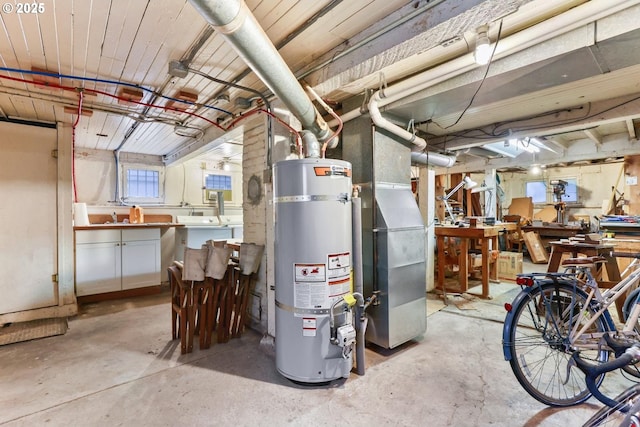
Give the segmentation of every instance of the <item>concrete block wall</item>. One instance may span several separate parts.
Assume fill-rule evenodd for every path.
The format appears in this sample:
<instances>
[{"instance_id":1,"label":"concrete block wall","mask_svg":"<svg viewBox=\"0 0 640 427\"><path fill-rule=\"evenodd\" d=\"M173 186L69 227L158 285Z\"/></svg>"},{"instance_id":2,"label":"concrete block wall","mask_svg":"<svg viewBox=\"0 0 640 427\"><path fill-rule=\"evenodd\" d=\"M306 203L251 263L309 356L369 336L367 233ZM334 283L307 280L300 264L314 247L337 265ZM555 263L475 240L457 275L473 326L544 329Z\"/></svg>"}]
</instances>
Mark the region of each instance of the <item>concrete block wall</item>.
<instances>
[{"instance_id":1,"label":"concrete block wall","mask_svg":"<svg viewBox=\"0 0 640 427\"><path fill-rule=\"evenodd\" d=\"M268 122L265 116L259 116L245 124L243 148L243 203L244 241L266 245L258 280L251 296L250 311L251 327L273 337L275 336L275 292L274 225L273 187L271 166L268 161ZM271 152L271 163L297 156L292 151L292 135L288 129L273 120L273 146ZM281 120L296 129L300 129L300 123L276 101L273 106L273 110ZM260 181L261 197L257 200L251 200L248 194L248 186L251 179Z\"/></svg>"}]
</instances>

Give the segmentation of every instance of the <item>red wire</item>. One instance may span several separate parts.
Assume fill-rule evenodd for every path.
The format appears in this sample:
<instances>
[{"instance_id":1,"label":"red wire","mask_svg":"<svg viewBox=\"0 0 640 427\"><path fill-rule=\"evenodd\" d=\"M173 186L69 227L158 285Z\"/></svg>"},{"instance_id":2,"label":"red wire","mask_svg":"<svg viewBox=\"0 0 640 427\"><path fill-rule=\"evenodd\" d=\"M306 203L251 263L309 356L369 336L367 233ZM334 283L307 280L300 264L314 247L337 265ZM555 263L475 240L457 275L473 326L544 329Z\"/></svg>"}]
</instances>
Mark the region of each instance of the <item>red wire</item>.
<instances>
[{"instance_id":1,"label":"red wire","mask_svg":"<svg viewBox=\"0 0 640 427\"><path fill-rule=\"evenodd\" d=\"M244 114L231 122L226 128L213 121L195 113L190 112L186 112L178 108L168 107L131 100L130 99L99 90L84 88L83 91L102 95L127 102L149 107L175 111L199 118L209 123L223 131L227 131L236 125L240 121L257 113L263 113L268 115L273 118L292 132L296 137L296 141L297 145L301 145L299 132L293 128L274 114L264 109L256 109ZM21 79L8 76L0 76L0 78L30 84L48 87L70 91L78 91L78 88L49 83Z\"/></svg>"},{"instance_id":2,"label":"red wire","mask_svg":"<svg viewBox=\"0 0 640 427\"><path fill-rule=\"evenodd\" d=\"M246 118L258 113L262 113L267 115L271 117L284 126L292 133L296 136L296 145L301 149L301 138L299 132L292 127L284 121L271 112L263 109L254 109L242 115L233 121L227 126L227 130L232 128L239 122Z\"/></svg>"},{"instance_id":3,"label":"red wire","mask_svg":"<svg viewBox=\"0 0 640 427\"><path fill-rule=\"evenodd\" d=\"M293 128L274 114L264 109L256 109L242 115L230 123L226 128L211 120L198 114L182 110L177 108L151 104L133 100L106 92L94 89L83 88L79 88L50 83L28 80L7 76L0 75L0 78L13 81L58 89L75 92L80 91L81 95L85 91L91 93L99 94L126 102L153 108L169 110L187 114L191 116L199 118L209 123L219 129L226 132L235 126L239 122L255 114L260 113L266 114L273 118L285 127L296 136L296 144L301 151L301 138L299 132ZM73 128L75 133L75 127L79 120L82 106L81 101L78 110L78 117ZM339 129L330 139L337 135L343 125L341 123Z\"/></svg>"},{"instance_id":4,"label":"red wire","mask_svg":"<svg viewBox=\"0 0 640 427\"><path fill-rule=\"evenodd\" d=\"M74 194L74 202L77 202L77 189L76 185L75 162L75 136L76 126L78 125L82 112L83 95L83 91L79 91L78 108L77 117L72 127L72 182Z\"/></svg>"}]
</instances>

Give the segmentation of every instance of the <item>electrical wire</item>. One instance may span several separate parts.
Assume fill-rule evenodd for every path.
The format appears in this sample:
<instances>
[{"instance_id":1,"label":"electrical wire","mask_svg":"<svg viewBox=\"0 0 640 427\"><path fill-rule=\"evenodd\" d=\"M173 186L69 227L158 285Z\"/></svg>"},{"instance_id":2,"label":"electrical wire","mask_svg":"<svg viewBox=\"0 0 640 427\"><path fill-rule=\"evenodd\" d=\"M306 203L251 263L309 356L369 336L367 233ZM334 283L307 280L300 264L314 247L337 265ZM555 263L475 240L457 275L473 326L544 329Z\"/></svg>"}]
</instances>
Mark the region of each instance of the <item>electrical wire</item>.
<instances>
[{"instance_id":1,"label":"electrical wire","mask_svg":"<svg viewBox=\"0 0 640 427\"><path fill-rule=\"evenodd\" d=\"M70 75L48 72L1 67L0 66L0 71L12 72L26 74L43 76L63 79L68 79L109 84L119 86L124 86L142 90L143 91L148 92L164 99L189 105L199 106L215 110L233 116L232 112L211 105L201 104L164 95L142 85L119 81ZM46 86L50 86L56 88L60 85L43 82L39 82ZM87 88L86 90L92 90Z\"/></svg>"},{"instance_id":2,"label":"electrical wire","mask_svg":"<svg viewBox=\"0 0 640 427\"><path fill-rule=\"evenodd\" d=\"M298 146L302 146L299 132L278 117L272 113L263 109L256 109L242 115L233 120L228 126L224 127L217 123L201 115L192 112L186 111L176 108L147 103L140 101L131 101L130 99L99 90L85 88L81 88L28 80L7 76L0 75L0 79L4 79L23 83L49 87L68 91L93 93L102 95L123 101L153 108L175 111L199 118L209 123L215 127L225 132L229 131L232 128L239 122L252 115L259 113L265 114L273 118L284 126L292 133L296 136L296 142Z\"/></svg>"},{"instance_id":3,"label":"electrical wire","mask_svg":"<svg viewBox=\"0 0 640 427\"><path fill-rule=\"evenodd\" d=\"M148 108L153 108L179 112L198 118L225 132L229 130L241 121L255 114L261 113L270 116L288 129L295 137L296 145L300 151L302 148L300 133L271 112L263 109L256 109L242 115L231 122L228 126L224 127L217 123L199 114L173 107L169 107L140 101L134 101L128 98L112 94L108 92L100 90L87 88L67 86L61 84L57 84L23 79L9 76L0 75L0 79L3 79L38 86L76 92L80 94L78 110L78 116L73 124L72 133L73 146L72 155L72 180L74 191L74 201L77 201L77 192L75 182L75 130L80 118L82 111L82 101L85 93L97 94L126 102L144 106ZM138 88L150 91L142 86L121 82L98 79L84 78L51 73L33 72L26 70L11 69L4 67L0 67L0 71L21 72L51 76L59 78L75 78L82 80L108 83ZM202 105L165 96L151 92L162 98L173 100L190 105L200 106ZM119 156L119 148L114 151L114 158L116 170L118 170L120 161ZM231 112L214 107L213 109L227 113L233 116ZM116 184L116 189L115 200L119 201L118 188Z\"/></svg>"},{"instance_id":4,"label":"electrical wire","mask_svg":"<svg viewBox=\"0 0 640 427\"><path fill-rule=\"evenodd\" d=\"M334 111L322 97L320 97L316 91L308 84L305 84L304 87L323 108L333 117L337 120L338 124L337 128L329 138L325 140L322 146L321 151L322 158L325 158L326 148L327 150L328 143L339 135L343 128L343 121Z\"/></svg>"},{"instance_id":5,"label":"electrical wire","mask_svg":"<svg viewBox=\"0 0 640 427\"><path fill-rule=\"evenodd\" d=\"M77 203L77 190L75 168L75 158L76 136L76 128L79 122L80 118L82 114L83 96L83 91L79 91L78 101L77 116L72 126L72 183L74 195L73 193L73 201Z\"/></svg>"},{"instance_id":6,"label":"electrical wire","mask_svg":"<svg viewBox=\"0 0 640 427\"><path fill-rule=\"evenodd\" d=\"M504 21L500 20L497 37L491 53L491 55L484 74L476 90L470 100L468 104L461 113L455 122L443 128L445 130L457 125L469 108L470 108L483 85L488 75L493 59L497 46L500 40L503 22ZM442 128L437 122L433 122L438 126Z\"/></svg>"},{"instance_id":7,"label":"electrical wire","mask_svg":"<svg viewBox=\"0 0 640 427\"><path fill-rule=\"evenodd\" d=\"M0 75L0 79L4 79L19 82L69 91L82 91L95 94L98 94L109 97L126 102L153 108L179 112L182 113L199 118L224 131L227 130L217 123L201 115L174 107L170 107L138 101L133 101L128 98L112 94L111 93L99 90L86 88L77 88L75 87L28 80L7 76Z\"/></svg>"},{"instance_id":8,"label":"electrical wire","mask_svg":"<svg viewBox=\"0 0 640 427\"><path fill-rule=\"evenodd\" d=\"M241 115L235 119L227 126L225 130L229 130L235 126L239 122L253 115L260 113L265 114L273 118L279 123L287 128L296 138L296 146L301 149L301 137L299 132L274 114L271 112L260 108L252 110Z\"/></svg>"}]
</instances>

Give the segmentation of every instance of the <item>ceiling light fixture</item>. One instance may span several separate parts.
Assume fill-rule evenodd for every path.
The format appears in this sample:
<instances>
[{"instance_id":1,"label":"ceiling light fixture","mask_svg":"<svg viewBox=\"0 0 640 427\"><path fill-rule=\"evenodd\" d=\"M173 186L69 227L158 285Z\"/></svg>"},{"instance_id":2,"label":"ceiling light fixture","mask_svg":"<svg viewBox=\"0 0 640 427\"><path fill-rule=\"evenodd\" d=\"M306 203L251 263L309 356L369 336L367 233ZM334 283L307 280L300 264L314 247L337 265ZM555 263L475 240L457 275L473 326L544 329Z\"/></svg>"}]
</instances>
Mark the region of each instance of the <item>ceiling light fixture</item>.
<instances>
[{"instance_id":1,"label":"ceiling light fixture","mask_svg":"<svg viewBox=\"0 0 640 427\"><path fill-rule=\"evenodd\" d=\"M474 55L475 62L479 65L487 65L491 57L491 53L490 41L487 35L488 25L481 25L476 31L476 43Z\"/></svg>"},{"instance_id":2,"label":"ceiling light fixture","mask_svg":"<svg viewBox=\"0 0 640 427\"><path fill-rule=\"evenodd\" d=\"M231 165L229 161L229 158L225 157L219 162L219 165L218 165L220 169L226 171L230 171L231 169Z\"/></svg>"},{"instance_id":3,"label":"ceiling light fixture","mask_svg":"<svg viewBox=\"0 0 640 427\"><path fill-rule=\"evenodd\" d=\"M226 93L222 93L216 96L216 101L222 103L228 104L230 102L230 98L228 94Z\"/></svg>"}]
</instances>

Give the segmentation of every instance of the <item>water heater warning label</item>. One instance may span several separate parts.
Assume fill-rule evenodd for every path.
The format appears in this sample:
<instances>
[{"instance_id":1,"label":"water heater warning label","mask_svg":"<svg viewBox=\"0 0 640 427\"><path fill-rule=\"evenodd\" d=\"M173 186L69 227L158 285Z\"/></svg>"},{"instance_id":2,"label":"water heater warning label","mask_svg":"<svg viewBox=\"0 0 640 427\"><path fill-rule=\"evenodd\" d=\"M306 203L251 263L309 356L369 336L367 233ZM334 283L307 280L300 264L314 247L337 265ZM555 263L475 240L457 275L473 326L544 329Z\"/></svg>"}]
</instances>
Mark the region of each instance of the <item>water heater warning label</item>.
<instances>
[{"instance_id":1,"label":"water heater warning label","mask_svg":"<svg viewBox=\"0 0 640 427\"><path fill-rule=\"evenodd\" d=\"M295 282L324 282L326 279L326 266L323 264L295 264Z\"/></svg>"},{"instance_id":2,"label":"water heater warning label","mask_svg":"<svg viewBox=\"0 0 640 427\"><path fill-rule=\"evenodd\" d=\"M328 292L326 280L326 264L294 264L294 275L295 279L294 288L294 304L295 308L304 309L324 309L328 308Z\"/></svg>"},{"instance_id":3,"label":"water heater warning label","mask_svg":"<svg viewBox=\"0 0 640 427\"><path fill-rule=\"evenodd\" d=\"M304 316L302 320L303 322L303 336L312 336L310 337L316 336L317 327L316 324L316 318L305 317Z\"/></svg>"},{"instance_id":4,"label":"water heater warning label","mask_svg":"<svg viewBox=\"0 0 640 427\"><path fill-rule=\"evenodd\" d=\"M316 283L310 282L296 282L294 286L294 304L295 308L304 309L323 309L328 308L328 290L325 282L320 282Z\"/></svg>"},{"instance_id":5,"label":"water heater warning label","mask_svg":"<svg viewBox=\"0 0 640 427\"><path fill-rule=\"evenodd\" d=\"M328 254L328 275L329 279L341 279L350 276L350 252L335 254Z\"/></svg>"}]
</instances>

